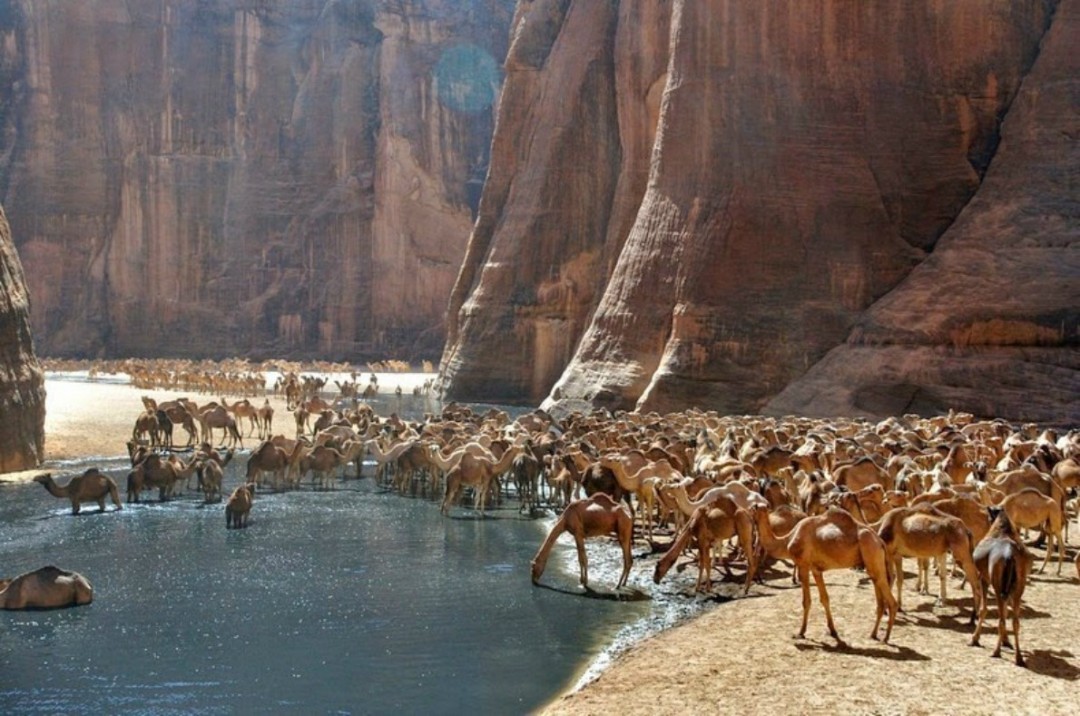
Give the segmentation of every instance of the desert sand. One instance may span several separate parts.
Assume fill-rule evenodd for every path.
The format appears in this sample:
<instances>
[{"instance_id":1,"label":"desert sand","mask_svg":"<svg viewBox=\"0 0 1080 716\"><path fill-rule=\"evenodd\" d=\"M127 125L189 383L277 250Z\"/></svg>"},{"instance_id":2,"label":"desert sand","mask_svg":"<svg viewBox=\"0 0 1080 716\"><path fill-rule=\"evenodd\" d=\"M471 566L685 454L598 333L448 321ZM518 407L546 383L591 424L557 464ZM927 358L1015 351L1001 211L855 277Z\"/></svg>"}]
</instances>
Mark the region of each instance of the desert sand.
<instances>
[{"instance_id":1,"label":"desert sand","mask_svg":"<svg viewBox=\"0 0 1080 716\"><path fill-rule=\"evenodd\" d=\"M767 573L765 583L753 587L749 596L718 604L706 613L633 646L591 683L550 703L546 714L672 714L705 713L992 714L1073 714L1080 708L1080 585L1072 559L1080 545L1080 525L1072 524L1068 561L1059 577L1053 560L1045 574L1035 574L1026 592L1020 639L1029 667L1015 667L1009 648L999 660L990 657L996 638L996 609L992 607L980 648L968 646L971 629L966 625L971 593L951 580L948 603L936 608L933 597L912 592L914 563L908 559L904 613L899 616L888 646L868 639L874 616L873 592L860 573L847 570L826 573L836 626L847 645L842 647L828 636L816 590L806 639L793 639L800 622L801 594L784 567ZM177 394L161 390L145 391L112 382L90 383L52 378L47 381L46 470L61 468L66 459L122 455L144 393L161 400ZM283 399L273 398L278 431L293 427ZM679 577L690 589L694 578L692 567ZM34 472L4 475L0 479L30 479ZM633 570L652 569L638 561ZM201 403L210 396L192 396Z\"/></svg>"}]
</instances>

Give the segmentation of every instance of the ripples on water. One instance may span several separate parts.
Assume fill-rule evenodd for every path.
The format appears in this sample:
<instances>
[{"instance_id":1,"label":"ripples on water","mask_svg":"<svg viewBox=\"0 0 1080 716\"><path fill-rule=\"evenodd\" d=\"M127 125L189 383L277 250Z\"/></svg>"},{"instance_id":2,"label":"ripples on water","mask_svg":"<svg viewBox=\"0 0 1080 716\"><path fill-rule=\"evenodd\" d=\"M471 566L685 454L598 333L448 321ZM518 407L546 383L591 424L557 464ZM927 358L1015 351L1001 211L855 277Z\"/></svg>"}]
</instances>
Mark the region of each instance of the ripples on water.
<instances>
[{"instance_id":1,"label":"ripples on water","mask_svg":"<svg viewBox=\"0 0 1080 716\"><path fill-rule=\"evenodd\" d=\"M108 713L127 710L208 714L238 710L459 713L467 709L516 714L538 707L567 686L610 642L631 639L669 612L666 602L606 602L532 587L527 568L548 523L519 519L511 508L482 520L459 508L449 520L439 516L437 504L381 492L367 478L330 493L300 492L258 495L247 530L225 530L222 505L202 506L193 495L165 504L151 502L97 515L96 508L72 518L67 501L53 498L35 483L0 486L0 571L12 575L50 563L84 573L96 588L94 604L64 611L0 612L0 713ZM588 543L593 584L614 584L621 560L615 544ZM569 540L543 581L576 592L577 564ZM643 567L632 571L633 584L648 592L652 586ZM242 457L228 471L227 486L239 484ZM122 485L124 470L109 471Z\"/></svg>"}]
</instances>

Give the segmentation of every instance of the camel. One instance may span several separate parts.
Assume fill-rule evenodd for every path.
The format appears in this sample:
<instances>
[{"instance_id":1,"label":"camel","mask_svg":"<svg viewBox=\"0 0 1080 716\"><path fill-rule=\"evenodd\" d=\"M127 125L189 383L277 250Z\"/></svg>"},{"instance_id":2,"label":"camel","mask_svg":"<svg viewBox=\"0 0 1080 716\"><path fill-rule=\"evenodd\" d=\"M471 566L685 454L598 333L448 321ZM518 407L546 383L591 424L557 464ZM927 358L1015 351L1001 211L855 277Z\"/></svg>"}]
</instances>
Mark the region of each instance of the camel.
<instances>
[{"instance_id":1,"label":"camel","mask_svg":"<svg viewBox=\"0 0 1080 716\"><path fill-rule=\"evenodd\" d=\"M117 486L112 478L102 473L96 468L90 468L81 475L74 476L66 485L61 486L56 484L50 473L36 476L33 481L42 484L49 493L58 498L68 498L71 503L73 515L79 515L82 501L97 501L100 513L105 511L105 495L110 496L117 510L122 509Z\"/></svg>"},{"instance_id":2,"label":"camel","mask_svg":"<svg viewBox=\"0 0 1080 716\"><path fill-rule=\"evenodd\" d=\"M198 468L199 474L199 482L204 494L204 501L208 503L222 500L222 487L224 468L234 456L234 452L231 448L226 454L225 458L220 460L208 455L200 459Z\"/></svg>"},{"instance_id":3,"label":"camel","mask_svg":"<svg viewBox=\"0 0 1080 716\"><path fill-rule=\"evenodd\" d=\"M446 515L463 487L470 486L474 491L474 508L483 516L488 493L497 476L506 471L520 452L520 448L512 447L505 451L497 461L488 458L473 456L470 452L463 455L460 461L446 473L445 495L441 508L442 514Z\"/></svg>"},{"instance_id":4,"label":"camel","mask_svg":"<svg viewBox=\"0 0 1080 716\"><path fill-rule=\"evenodd\" d=\"M157 487L159 491L159 500L165 502L171 497L177 483L188 478L197 468L198 459L193 456L187 465L174 458L164 459L156 453L151 453L136 464L128 476L127 487L127 502L139 503L143 486Z\"/></svg>"},{"instance_id":5,"label":"camel","mask_svg":"<svg viewBox=\"0 0 1080 716\"><path fill-rule=\"evenodd\" d=\"M1032 563L1032 558L1005 511L1001 511L995 518L989 533L975 548L973 557L978 571L980 584L993 590L997 601L999 621L997 644L992 656L1000 657L1002 647L1007 640L1006 620L1007 607L1011 609L1013 626L1015 664L1021 667L1025 665L1019 641L1019 621L1022 597L1027 583ZM971 641L972 646L979 646L979 638L988 608L988 600L984 598L979 614L978 622Z\"/></svg>"},{"instance_id":6,"label":"camel","mask_svg":"<svg viewBox=\"0 0 1080 716\"><path fill-rule=\"evenodd\" d=\"M227 529L234 528L245 528L247 524L257 485L249 482L239 486L233 491L225 507Z\"/></svg>"},{"instance_id":7,"label":"camel","mask_svg":"<svg viewBox=\"0 0 1080 716\"><path fill-rule=\"evenodd\" d=\"M631 546L633 527L633 518L628 508L605 493L599 493L573 502L564 510L547 536L531 563L531 577L533 584L537 584L544 571L549 554L561 533L570 532L574 537L577 549L580 573L580 582L584 589L589 590L585 538L614 534L618 539L623 553L623 569L616 588L620 588L626 585L632 562Z\"/></svg>"},{"instance_id":8,"label":"camel","mask_svg":"<svg viewBox=\"0 0 1080 716\"><path fill-rule=\"evenodd\" d=\"M748 565L747 576L744 587L744 594L748 593L752 580L757 568L753 537L753 523L749 511L754 504L768 507L767 501L760 495L751 491L740 483L735 482L708 489L695 500L689 500L686 485L688 478L667 486L665 493L673 499L680 513L689 519L703 506L718 507L733 521L739 546L747 557ZM680 534L686 525L679 529Z\"/></svg>"},{"instance_id":9,"label":"camel","mask_svg":"<svg viewBox=\"0 0 1080 716\"><path fill-rule=\"evenodd\" d=\"M249 421L249 426L248 435L251 436L255 431L258 424L258 409L246 399L242 399L230 405L223 396L220 400L221 405L229 412L231 412L239 428L245 418Z\"/></svg>"},{"instance_id":10,"label":"camel","mask_svg":"<svg viewBox=\"0 0 1080 716\"><path fill-rule=\"evenodd\" d=\"M947 597L947 584L948 572L943 568L945 552L951 552L955 561L960 565L972 586L973 598L973 613L977 612L981 603L982 595L978 585L976 569L971 556L972 544L970 532L961 519L937 511L927 504L919 507L893 508L882 519L877 533L885 545L888 558L894 566L896 575L898 608L902 608L903 557L938 558L940 586L938 604L943 604ZM917 586L927 587L920 572Z\"/></svg>"},{"instance_id":11,"label":"camel","mask_svg":"<svg viewBox=\"0 0 1080 716\"><path fill-rule=\"evenodd\" d=\"M258 408L256 419L259 425L260 429L259 435L260 439L264 439L270 436L272 432L272 427L274 412L274 408L272 407L268 398L266 398L262 407Z\"/></svg>"},{"instance_id":12,"label":"camel","mask_svg":"<svg viewBox=\"0 0 1080 716\"><path fill-rule=\"evenodd\" d=\"M42 609L52 609L89 604L93 599L93 588L85 577L75 572L63 570L50 565L20 575L10 580L0 579L0 609L9 610Z\"/></svg>"},{"instance_id":13,"label":"camel","mask_svg":"<svg viewBox=\"0 0 1080 716\"><path fill-rule=\"evenodd\" d=\"M171 425L181 425L188 434L188 441L185 446L195 445L197 432L193 411L194 405L189 399L183 398L158 404L144 395L143 402L147 407L164 413ZM171 427L168 432L169 442L167 446L172 447L171 437L172 433ZM159 428L162 422L160 414L158 418Z\"/></svg>"},{"instance_id":14,"label":"camel","mask_svg":"<svg viewBox=\"0 0 1080 716\"><path fill-rule=\"evenodd\" d=\"M541 463L533 453L531 440L527 440L523 446L523 451L512 462L513 477L521 504L520 511L530 515L538 505L538 494L540 483L539 478L541 471Z\"/></svg>"},{"instance_id":15,"label":"camel","mask_svg":"<svg viewBox=\"0 0 1080 716\"><path fill-rule=\"evenodd\" d=\"M808 517L800 521L789 536L788 546L802 589L802 622L798 637L803 639L806 631L811 600L809 586L811 573L817 586L830 634L836 641L841 641L833 621L823 575L826 570L863 567L874 585L877 615L870 637L875 641L883 613L888 610L888 621L883 642L888 643L898 607L891 593L891 575L884 543L872 530L860 526L847 511L831 506L824 514Z\"/></svg>"},{"instance_id":16,"label":"camel","mask_svg":"<svg viewBox=\"0 0 1080 716\"><path fill-rule=\"evenodd\" d=\"M146 440L151 446L155 446L159 444L159 426L157 418L157 411L148 409L139 415L136 420L132 433L132 441L139 441Z\"/></svg>"},{"instance_id":17,"label":"camel","mask_svg":"<svg viewBox=\"0 0 1080 716\"><path fill-rule=\"evenodd\" d=\"M219 429L223 430L222 444L229 438L233 447L238 446L243 447L242 437L237 427L236 419L228 412L224 406L212 403L198 410L198 415L203 432L202 437L204 441L213 442L213 430Z\"/></svg>"},{"instance_id":18,"label":"camel","mask_svg":"<svg viewBox=\"0 0 1080 716\"><path fill-rule=\"evenodd\" d=\"M348 456L332 447L323 445L314 447L308 454L301 458L299 465L299 473L301 479L308 471L312 471L312 482L314 489L333 490L333 470L348 461Z\"/></svg>"},{"instance_id":19,"label":"camel","mask_svg":"<svg viewBox=\"0 0 1080 716\"><path fill-rule=\"evenodd\" d=\"M788 541L795 526L806 517L805 513L794 508L772 511L761 505L754 505L751 509L751 514L757 530L758 542L766 557L776 560L793 560L788 546ZM793 569L792 576L793 582L797 577L797 573Z\"/></svg>"},{"instance_id":20,"label":"camel","mask_svg":"<svg viewBox=\"0 0 1080 716\"><path fill-rule=\"evenodd\" d=\"M654 570L653 581L658 584L678 558L688 546L691 538L695 538L698 548L698 574L694 592L708 591L711 585L712 556L711 549L714 543L722 543L736 534L735 520L720 507L706 505L696 509L674 539L669 548L657 563Z\"/></svg>"},{"instance_id":21,"label":"camel","mask_svg":"<svg viewBox=\"0 0 1080 716\"><path fill-rule=\"evenodd\" d=\"M260 476L263 472L273 473L273 488L276 492L281 486L279 481L283 474L298 462L304 446L303 441L297 440L290 451L276 445L271 441L263 441L250 454L246 470L245 481L249 483L257 483Z\"/></svg>"},{"instance_id":22,"label":"camel","mask_svg":"<svg viewBox=\"0 0 1080 716\"><path fill-rule=\"evenodd\" d=\"M852 492L856 492L872 484L880 484L887 491L893 489L894 485L891 476L871 458L864 457L853 462L836 467L832 472L833 480L836 485L845 487Z\"/></svg>"},{"instance_id":23,"label":"camel","mask_svg":"<svg viewBox=\"0 0 1080 716\"><path fill-rule=\"evenodd\" d=\"M1035 488L1027 488L1008 496L1001 502L1001 508L1005 511L1012 526L1019 529L1032 528L1041 528L1047 535L1046 555L1038 573L1043 573L1054 550L1054 540L1057 544L1058 560L1057 574L1060 575L1064 556L1063 516L1060 506L1054 498L1046 496Z\"/></svg>"}]
</instances>

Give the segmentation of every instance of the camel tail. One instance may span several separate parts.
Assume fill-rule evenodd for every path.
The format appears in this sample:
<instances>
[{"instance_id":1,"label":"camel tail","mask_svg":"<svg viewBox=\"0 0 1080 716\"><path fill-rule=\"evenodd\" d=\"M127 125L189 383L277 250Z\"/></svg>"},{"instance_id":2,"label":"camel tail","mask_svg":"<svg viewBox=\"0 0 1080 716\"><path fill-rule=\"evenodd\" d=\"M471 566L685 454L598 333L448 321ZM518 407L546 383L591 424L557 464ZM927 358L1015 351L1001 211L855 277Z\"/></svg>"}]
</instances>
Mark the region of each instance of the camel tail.
<instances>
[{"instance_id":1,"label":"camel tail","mask_svg":"<svg viewBox=\"0 0 1080 716\"><path fill-rule=\"evenodd\" d=\"M1000 566L999 584L995 588L1000 598L1004 601L1008 600L1012 593L1017 587L1019 580L1018 567L1016 558L1011 551L1003 557Z\"/></svg>"}]
</instances>

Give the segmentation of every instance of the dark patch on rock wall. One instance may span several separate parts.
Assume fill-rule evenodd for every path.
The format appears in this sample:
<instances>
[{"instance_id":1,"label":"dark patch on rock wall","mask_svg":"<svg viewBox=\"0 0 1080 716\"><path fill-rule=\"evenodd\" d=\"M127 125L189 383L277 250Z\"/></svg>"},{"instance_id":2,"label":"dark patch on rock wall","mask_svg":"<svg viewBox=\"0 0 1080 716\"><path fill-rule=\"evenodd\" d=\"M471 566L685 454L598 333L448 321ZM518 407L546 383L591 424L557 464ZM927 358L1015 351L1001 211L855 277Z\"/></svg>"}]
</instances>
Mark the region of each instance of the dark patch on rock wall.
<instances>
[{"instance_id":1,"label":"dark patch on rock wall","mask_svg":"<svg viewBox=\"0 0 1080 716\"><path fill-rule=\"evenodd\" d=\"M163 0L159 2L10 0L0 11L0 183L27 271L39 348L47 355L188 356L432 357L443 343L445 307L473 220L477 186L485 174L513 0Z\"/></svg>"},{"instance_id":2,"label":"dark patch on rock wall","mask_svg":"<svg viewBox=\"0 0 1080 716\"><path fill-rule=\"evenodd\" d=\"M11 232L4 210L0 207L0 473L27 469L37 466L43 460L44 444L45 394L43 374L35 354L30 327L30 307L23 270L11 236Z\"/></svg>"},{"instance_id":3,"label":"dark patch on rock wall","mask_svg":"<svg viewBox=\"0 0 1080 716\"><path fill-rule=\"evenodd\" d=\"M668 410L697 405L729 412L792 409L813 412L818 400L768 402L841 345L901 339L919 312L940 328L925 339L935 349L978 341L987 346L1075 348L1075 331L1053 332L1048 318L1076 311L1077 272L1065 253L1030 251L1021 244L1023 210L995 215L1008 225L982 228L978 241L1004 231L1019 237L996 261L997 289L1047 275L1050 287L997 303L991 293L978 293L980 303L891 300L948 254L952 234L975 214L981 187L995 176L1020 88L1039 83L1040 47L1056 35L1076 40L1071 1L994 4L967 0L938 5L817 2L642 2L519 3L517 24L535 13L564 20L542 66L523 62L508 73L481 211L452 300L442 385L451 397L530 402L548 395L548 407ZM881 366L862 351L849 357L866 371L860 400L871 413L882 407L966 407L962 393L907 371L892 381L874 377ZM939 293L959 296L984 268L976 249L932 279ZM1030 171L1067 187L1077 162L1046 143L1047 163ZM1075 248L1073 229L1051 228L1044 240ZM1053 364L1072 376L1055 406L1078 395L1066 355ZM1003 416L1025 414L1015 397L992 403ZM910 309L886 325L879 316L890 302ZM1052 200L1075 219L1076 197L1069 195ZM1025 135L1037 136L1044 120L1033 116ZM995 193L988 204L1008 199L1011 190ZM1075 94L1059 100L1075 110ZM588 181L575 178L588 166Z\"/></svg>"}]
</instances>

